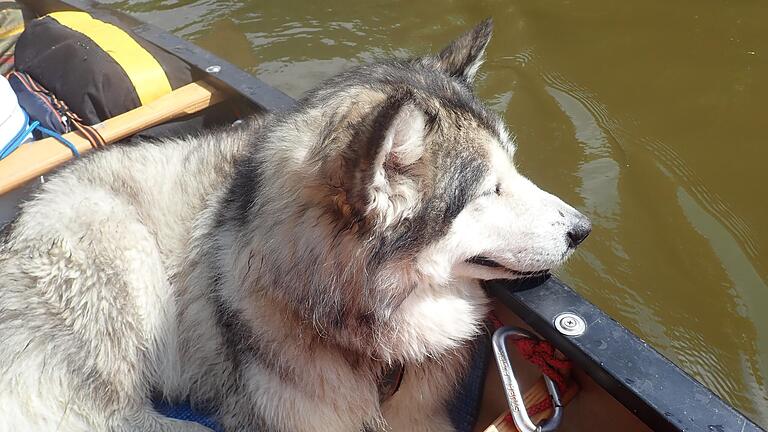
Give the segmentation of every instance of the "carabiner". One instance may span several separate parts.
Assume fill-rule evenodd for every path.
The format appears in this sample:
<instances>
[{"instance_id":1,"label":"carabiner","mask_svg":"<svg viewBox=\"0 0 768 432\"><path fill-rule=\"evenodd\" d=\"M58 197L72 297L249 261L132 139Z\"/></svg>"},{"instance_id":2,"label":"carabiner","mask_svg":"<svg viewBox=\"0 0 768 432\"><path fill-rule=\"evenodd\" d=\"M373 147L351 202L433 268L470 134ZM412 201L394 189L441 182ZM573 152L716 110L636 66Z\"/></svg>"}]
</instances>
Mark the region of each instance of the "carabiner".
<instances>
[{"instance_id":1,"label":"carabiner","mask_svg":"<svg viewBox=\"0 0 768 432\"><path fill-rule=\"evenodd\" d=\"M553 410L554 415L539 425L535 425L528 415L519 386L515 377L508 353L506 341L510 337L524 337L539 340L533 333L521 328L509 326L504 326L495 331L492 338L494 352L499 369L511 415L515 425L521 432L553 432L558 428L562 420L563 410L559 391L555 383L545 374L544 378L547 389L552 400Z\"/></svg>"}]
</instances>

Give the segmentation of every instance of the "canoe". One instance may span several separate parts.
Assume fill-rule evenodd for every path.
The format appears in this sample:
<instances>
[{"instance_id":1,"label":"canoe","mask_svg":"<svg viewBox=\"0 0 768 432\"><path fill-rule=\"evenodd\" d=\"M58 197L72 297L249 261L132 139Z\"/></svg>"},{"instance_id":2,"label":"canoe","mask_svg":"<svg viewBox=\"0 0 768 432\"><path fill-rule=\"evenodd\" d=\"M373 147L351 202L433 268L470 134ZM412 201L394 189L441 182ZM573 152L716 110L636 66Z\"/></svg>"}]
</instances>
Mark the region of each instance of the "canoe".
<instances>
[{"instance_id":1,"label":"canoe","mask_svg":"<svg viewBox=\"0 0 768 432\"><path fill-rule=\"evenodd\" d=\"M556 409L562 421L558 429L573 431L758 431L762 429L640 339L555 277L547 277L523 282L493 281L484 286L494 300L495 313L501 323L536 334L561 353L554 356L557 360L568 359L571 365L568 389L560 394L564 407ZM293 99L209 52L153 26L94 2L78 0L24 1L38 14L62 10L82 10L97 18L124 28L191 65L205 78L158 100L152 107L142 107L106 122L114 142L139 132L146 127L156 125L180 116L192 114L215 104L238 104L255 113L288 109L294 104ZM27 144L30 149L0 161L0 226L13 217L18 202L26 197L45 173L68 160L72 156L57 143L38 143ZM509 394L509 374L501 375L492 354L490 341L479 352L473 374L478 382L467 393L479 402L466 431L506 432L516 430L510 421L510 399L521 399ZM511 353L515 379L522 385L522 399L530 409L533 402L548 405L533 417L535 422L542 421L554 411L549 400L548 390L537 368L526 365L519 355ZM512 416L519 415L522 407L512 406ZM82 150L89 150L89 144L82 142Z\"/></svg>"}]
</instances>

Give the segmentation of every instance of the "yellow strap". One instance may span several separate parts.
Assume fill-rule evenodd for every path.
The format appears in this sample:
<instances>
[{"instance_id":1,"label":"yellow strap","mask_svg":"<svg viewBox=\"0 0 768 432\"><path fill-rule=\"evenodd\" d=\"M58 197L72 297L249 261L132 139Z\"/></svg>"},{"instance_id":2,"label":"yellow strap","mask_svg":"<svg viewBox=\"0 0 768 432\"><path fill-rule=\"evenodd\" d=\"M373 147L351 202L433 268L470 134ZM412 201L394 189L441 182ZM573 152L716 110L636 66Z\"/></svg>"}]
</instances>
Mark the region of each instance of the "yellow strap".
<instances>
[{"instance_id":1,"label":"yellow strap","mask_svg":"<svg viewBox=\"0 0 768 432\"><path fill-rule=\"evenodd\" d=\"M93 19L88 13L76 11L66 11L62 12L55 12L48 15L64 26L82 34L89 38L116 61L126 73L133 85L142 105L146 105L159 97L171 92L171 87L165 72L155 58L126 33L117 27L99 20Z\"/></svg>"}]
</instances>

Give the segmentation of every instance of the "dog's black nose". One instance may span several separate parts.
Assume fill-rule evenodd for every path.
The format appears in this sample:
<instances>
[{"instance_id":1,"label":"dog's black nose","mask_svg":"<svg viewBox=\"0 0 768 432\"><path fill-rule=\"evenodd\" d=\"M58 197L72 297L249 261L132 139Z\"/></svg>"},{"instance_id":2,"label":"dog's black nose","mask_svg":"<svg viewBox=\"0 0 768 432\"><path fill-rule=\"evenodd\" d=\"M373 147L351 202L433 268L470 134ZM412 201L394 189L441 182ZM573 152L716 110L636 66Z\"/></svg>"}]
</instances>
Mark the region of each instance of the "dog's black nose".
<instances>
[{"instance_id":1,"label":"dog's black nose","mask_svg":"<svg viewBox=\"0 0 768 432\"><path fill-rule=\"evenodd\" d=\"M571 228L567 233L570 248L576 248L580 244L587 238L590 233L592 228L590 220L586 217L580 216L578 220Z\"/></svg>"}]
</instances>

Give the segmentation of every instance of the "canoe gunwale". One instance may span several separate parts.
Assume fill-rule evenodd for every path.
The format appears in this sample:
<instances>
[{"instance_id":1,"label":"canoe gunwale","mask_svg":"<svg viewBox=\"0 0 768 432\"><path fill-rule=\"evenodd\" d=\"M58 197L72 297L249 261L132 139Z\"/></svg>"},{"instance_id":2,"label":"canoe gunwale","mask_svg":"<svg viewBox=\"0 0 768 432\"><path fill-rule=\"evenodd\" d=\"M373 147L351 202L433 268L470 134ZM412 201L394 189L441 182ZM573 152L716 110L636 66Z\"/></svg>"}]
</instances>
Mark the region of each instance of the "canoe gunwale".
<instances>
[{"instance_id":1,"label":"canoe gunwale","mask_svg":"<svg viewBox=\"0 0 768 432\"><path fill-rule=\"evenodd\" d=\"M485 284L486 289L498 301L517 315L560 351L649 427L656 431L764 431L754 423L631 332L578 294L555 276L519 283L508 281L492 281ZM586 322L586 331L578 336L568 336L560 332L554 324L555 317L565 312L574 313Z\"/></svg>"}]
</instances>

